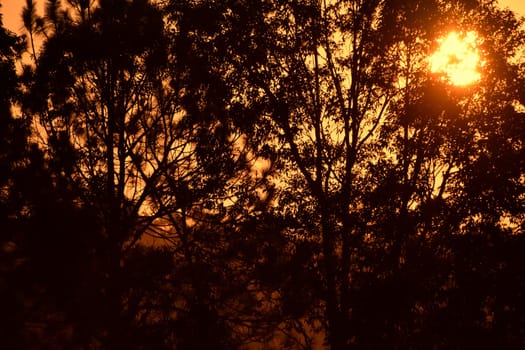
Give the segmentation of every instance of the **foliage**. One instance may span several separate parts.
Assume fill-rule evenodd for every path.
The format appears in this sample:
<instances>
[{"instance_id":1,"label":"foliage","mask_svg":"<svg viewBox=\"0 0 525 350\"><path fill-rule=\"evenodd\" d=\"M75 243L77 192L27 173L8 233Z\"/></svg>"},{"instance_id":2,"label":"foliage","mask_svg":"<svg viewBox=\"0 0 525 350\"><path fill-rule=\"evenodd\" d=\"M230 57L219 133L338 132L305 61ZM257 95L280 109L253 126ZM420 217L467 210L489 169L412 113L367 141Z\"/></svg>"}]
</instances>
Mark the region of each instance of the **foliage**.
<instances>
[{"instance_id":1,"label":"foliage","mask_svg":"<svg viewBox=\"0 0 525 350\"><path fill-rule=\"evenodd\" d=\"M17 321L9 324L10 347L87 348L226 349L271 348L391 349L518 348L524 345L522 257L524 207L524 118L523 21L487 0L373 1L190 0L155 2L140 0L69 1L47 0L43 17L35 11L35 2L27 0L23 15L32 61L17 75L14 67L22 41L4 30L0 31L0 114L0 165L10 171L0 173L1 197L2 300L16 299L7 312ZM451 31L478 32L482 80L466 87L454 86L428 69L427 58L436 48L437 39Z\"/></svg>"},{"instance_id":2,"label":"foliage","mask_svg":"<svg viewBox=\"0 0 525 350\"><path fill-rule=\"evenodd\" d=\"M202 3L202 8L212 8L220 22L216 42L226 45L229 55L221 64L240 74L234 77L245 93L245 103L260 106L260 121L272 135L267 145L273 149L279 166L277 210L288 221L291 234L309 242L309 266L318 287L309 302L325 309L320 321L325 324L331 348L421 347L421 327L438 315L449 312L454 306L448 295L436 300L436 294L452 283L465 298L469 283L462 285L462 275L456 259L464 253L456 244L494 233L505 236L521 233L523 216L523 188L520 141L504 126L508 117L521 129L522 115L514 110L511 102L518 99L519 66L511 60L524 39L519 23L508 11L499 10L492 2L464 2L430 1L411 3L392 1L368 1L296 2L262 1L256 4L236 2L219 5L211 1ZM438 76L427 71L425 58L430 53L437 38L452 29L484 33L485 41L481 43L484 79L477 85L463 89L449 85ZM487 325L482 312L487 307L480 296L464 324L477 324L469 341L477 339ZM444 343L430 346L453 347L460 338L444 330ZM489 253L482 247L490 241L476 241L483 252L471 258L483 260ZM496 344L515 341L500 334ZM304 315L314 312L315 308L303 308ZM484 289L484 298L496 297Z\"/></svg>"}]
</instances>

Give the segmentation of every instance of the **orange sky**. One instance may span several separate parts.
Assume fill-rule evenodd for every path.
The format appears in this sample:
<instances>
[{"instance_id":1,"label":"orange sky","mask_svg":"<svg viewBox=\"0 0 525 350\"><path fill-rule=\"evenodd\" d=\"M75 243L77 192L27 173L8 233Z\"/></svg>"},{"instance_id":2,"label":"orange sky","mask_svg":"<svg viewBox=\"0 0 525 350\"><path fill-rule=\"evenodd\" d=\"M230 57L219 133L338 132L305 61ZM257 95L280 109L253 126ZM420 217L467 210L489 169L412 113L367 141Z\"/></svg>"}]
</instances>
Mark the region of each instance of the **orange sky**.
<instances>
[{"instance_id":1,"label":"orange sky","mask_svg":"<svg viewBox=\"0 0 525 350\"><path fill-rule=\"evenodd\" d=\"M21 15L22 9L26 2L25 0L0 0L1 7L0 12L2 16L4 26L10 30L16 33L20 33L22 25L21 22ZM35 0L40 9L43 9L44 0Z\"/></svg>"},{"instance_id":2,"label":"orange sky","mask_svg":"<svg viewBox=\"0 0 525 350\"><path fill-rule=\"evenodd\" d=\"M21 14L22 8L25 4L25 0L0 0L2 7L0 11L3 15L4 26L12 31L16 32L20 32L21 26L20 16ZM523 16L525 16L525 0L499 0L499 3L504 7L509 7L510 9ZM43 0L33 0L38 4L41 9L45 1Z\"/></svg>"},{"instance_id":3,"label":"orange sky","mask_svg":"<svg viewBox=\"0 0 525 350\"><path fill-rule=\"evenodd\" d=\"M521 16L525 16L525 1L523 0L499 0L500 5L503 7L508 7L515 12L521 15Z\"/></svg>"}]
</instances>

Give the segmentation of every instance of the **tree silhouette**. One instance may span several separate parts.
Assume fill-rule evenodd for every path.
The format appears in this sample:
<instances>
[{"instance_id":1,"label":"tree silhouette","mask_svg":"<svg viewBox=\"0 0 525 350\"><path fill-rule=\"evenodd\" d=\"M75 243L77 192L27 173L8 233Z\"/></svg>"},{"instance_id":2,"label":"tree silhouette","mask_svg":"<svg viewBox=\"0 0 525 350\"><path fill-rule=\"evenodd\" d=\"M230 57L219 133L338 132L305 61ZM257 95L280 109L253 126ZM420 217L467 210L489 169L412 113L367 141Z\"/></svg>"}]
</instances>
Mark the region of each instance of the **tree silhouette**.
<instances>
[{"instance_id":1,"label":"tree silhouette","mask_svg":"<svg viewBox=\"0 0 525 350\"><path fill-rule=\"evenodd\" d=\"M0 16L0 149L0 166L2 170L0 177L0 186L1 190L0 199L0 243L1 247L0 262L0 309L4 316L0 324L0 340L5 346L14 348L23 342L23 321L21 315L24 311L22 302L19 298L13 285L16 279L15 264L17 255L13 246L13 241L15 237L17 224L13 218L21 209L22 204L10 188L20 163L24 157L27 145L28 127L22 120L13 119L11 108L19 92L18 81L15 68L15 60L21 49L21 39L3 27L2 17Z\"/></svg>"},{"instance_id":2,"label":"tree silhouette","mask_svg":"<svg viewBox=\"0 0 525 350\"><path fill-rule=\"evenodd\" d=\"M230 349L271 348L392 349L519 348L523 346L523 260L525 93L522 49L525 43L522 19L486 0L370 1L191 0L156 2L146 0L46 1L45 14L39 18L33 1L27 1L22 16L33 58L17 77L14 65L22 51L22 40L0 29L0 163L6 171L1 173L1 306L15 322L2 322L1 336L10 348L181 349ZM442 74L429 71L428 59L442 37L451 32L477 32L481 80L466 86L454 86Z\"/></svg>"},{"instance_id":3,"label":"tree silhouette","mask_svg":"<svg viewBox=\"0 0 525 350\"><path fill-rule=\"evenodd\" d=\"M75 335L72 339L86 346L101 345L108 348L137 347L153 341L159 347L199 348L202 341L227 348L227 326L220 326L214 298L221 298L222 293L245 293L247 279L237 286L225 276L225 272L239 274L240 268L226 260L232 253L228 239L238 233L242 217L246 217L250 203L261 202L255 192L266 187L264 174L252 175L255 158L233 126L231 113L224 108L229 92L213 72L202 74L206 67L202 61L195 67L180 50L184 37L168 33L164 26L161 9L146 1L102 1L98 7L74 2L58 11L56 2L48 2L44 26L47 30L36 68L26 68L24 79L27 92L23 102L24 111L38 126L39 144L59 175L78 196L77 202L92 209L96 226L88 236L92 239L81 247L70 247L71 251L89 251L85 264L91 267L83 279L85 289L76 292L83 301L68 315ZM209 325L194 333L193 328L201 322ZM221 278L213 284L213 278Z\"/></svg>"},{"instance_id":4,"label":"tree silhouette","mask_svg":"<svg viewBox=\"0 0 525 350\"><path fill-rule=\"evenodd\" d=\"M281 168L277 201L292 230L310 245L310 262L322 288L312 289L311 304L322 304L330 348L417 347L424 342L419 324L441 313L440 309L453 310L452 293L467 299L473 285L463 281L458 269L469 268L456 260L462 253L456 245L458 241L469 240L474 233L491 236L491 232L506 232L502 221L511 220L516 234L521 228L523 204L519 152L497 148L506 155L510 173L497 165L499 156L491 155L486 143L494 137L514 148L521 143L500 124L511 101L518 99L519 66L509 61L516 49L523 44L518 22L509 11L500 11L490 2L455 2L427 1L408 4L396 1L294 2L264 1L256 4L238 1L229 3L202 2L203 14L221 13L206 20L200 30L215 30L217 45L227 45L226 52L233 52L221 64L232 68L238 85L245 91L245 102L262 109L255 125L264 125ZM474 29L487 38L482 47L486 64L483 83L474 87L463 89L448 85L426 69L425 61L436 39L452 28L460 30ZM469 324L477 331L469 334L469 341L474 341L487 325L483 315L489 291L483 288L477 300L470 300L471 310L461 327ZM447 348L460 345L460 333L445 333L443 342L435 340L434 346ZM477 212L478 196L485 191L488 196L482 202L490 206L502 200L493 211L486 207ZM480 252L475 259L488 259L487 241L476 242ZM497 185L498 190L478 187ZM489 180L490 168L497 178ZM312 312L316 307L308 307L303 312Z\"/></svg>"}]
</instances>

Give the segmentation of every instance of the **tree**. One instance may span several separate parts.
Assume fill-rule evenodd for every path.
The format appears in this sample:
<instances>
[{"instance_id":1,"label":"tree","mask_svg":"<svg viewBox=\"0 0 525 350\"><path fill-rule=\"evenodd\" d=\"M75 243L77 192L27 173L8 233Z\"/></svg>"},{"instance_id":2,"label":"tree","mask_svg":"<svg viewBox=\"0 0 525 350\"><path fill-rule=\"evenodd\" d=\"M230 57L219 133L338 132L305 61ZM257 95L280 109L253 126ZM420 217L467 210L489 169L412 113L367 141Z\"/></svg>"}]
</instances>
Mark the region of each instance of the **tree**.
<instances>
[{"instance_id":1,"label":"tree","mask_svg":"<svg viewBox=\"0 0 525 350\"><path fill-rule=\"evenodd\" d=\"M53 162L49 162L31 136L30 119L20 115L19 102L22 94L21 83L14 67L22 55L24 43L21 38L1 28L2 46L1 131L2 141L0 149L0 157L3 171L1 180L2 194L0 198L1 208L2 280L1 284L2 308L6 322L2 324L1 342L11 348L32 348L39 344L52 344L59 336L52 336L45 339L38 336L40 327L44 324L51 328L62 322L57 312L61 308L67 308L70 301L65 297L77 288L84 271L80 246L86 243L84 233L95 228L92 224L88 209L78 205L75 195L67 185L67 181L55 170ZM77 235L71 235L70 231L76 231ZM69 280L65 285L62 280Z\"/></svg>"},{"instance_id":2,"label":"tree","mask_svg":"<svg viewBox=\"0 0 525 350\"><path fill-rule=\"evenodd\" d=\"M523 189L520 141L503 120L522 125L510 103L519 98L517 82L523 78L519 66L511 61L516 49L523 46L523 32L513 14L499 9L491 1L427 1L408 4L400 1L221 2L205 1L198 4L207 17L202 30L210 31L211 47L225 54L219 65L244 93L241 102L259 110L258 119L252 123L270 135L266 144L275 154L280 170L276 203L290 230L309 246L310 268L319 283L311 283L311 303L321 307L328 337L327 342L332 349L383 347L418 347L424 340L420 333L420 323L427 325L443 306L450 311L453 307L451 295L457 291L464 299L470 294L468 282L460 282L459 269L468 268L466 262L459 263L456 242L470 239L474 231L484 236L507 230L502 222L509 220L518 234L522 228ZM483 39L484 78L478 85L463 89L452 86L428 70L425 61L439 37L450 31L451 27L461 31L475 30ZM484 301L478 300L471 305L476 311L477 332L482 332ZM447 332L444 342L434 339L433 346L444 347L458 345L458 336ZM510 145L494 154L489 150L488 141ZM487 253L484 241L477 241L481 260ZM499 161L507 163L504 174L495 170ZM498 172L497 178L487 181L486 173ZM304 314L312 313L316 306L303 309ZM479 224L471 225L479 215L483 218ZM480 294L487 298L490 292L484 288ZM478 196L487 190L485 200Z\"/></svg>"},{"instance_id":3,"label":"tree","mask_svg":"<svg viewBox=\"0 0 525 350\"><path fill-rule=\"evenodd\" d=\"M267 186L264 172L254 176L252 170L257 158L250 150L234 123L234 112L225 108L230 92L196 50L192 51L184 37L165 26L162 9L149 1L100 1L99 6L71 1L66 6L49 0L43 23L47 31L35 67L25 67L24 80L27 91L23 103L24 113L35 122L40 147L59 176L76 195L75 199L81 206L90 208L95 226L88 234L90 241L81 247L69 247L77 254L82 250L89 255L85 260L86 275L81 278L83 288L75 291L71 299L79 299L65 314L67 327L73 327L73 336L64 342L88 346L138 348L154 343L157 348L197 348L205 343L229 349L231 342L244 342L235 338L232 329L237 314L228 324L219 315L238 294L254 294L245 290L250 282L247 274L232 281L232 275L244 275L234 247L241 238L238 233L253 205L265 206L256 194ZM183 25L173 21L173 29ZM195 329L201 323L207 327Z\"/></svg>"},{"instance_id":4,"label":"tree","mask_svg":"<svg viewBox=\"0 0 525 350\"><path fill-rule=\"evenodd\" d=\"M18 80L16 75L15 64L16 59L21 49L21 39L3 27L2 18L0 14L0 139L0 166L3 170L0 176L0 243L2 251L0 262L0 298L1 296L0 308L5 316L0 325L0 340L9 347L14 347L21 343L23 338L22 330L23 324L20 315L22 308L21 301L16 298L15 288L11 288L15 274L11 273L17 256L13 251L13 241L15 234L15 224L11 218L21 209L20 204L12 194L10 187L26 151L28 130L24 122L13 117L11 108L19 92Z\"/></svg>"},{"instance_id":5,"label":"tree","mask_svg":"<svg viewBox=\"0 0 525 350\"><path fill-rule=\"evenodd\" d=\"M351 1L151 1L145 0L47 1L45 16L39 17L31 0L26 3L24 19L30 42L42 39L42 48L17 78L14 67L17 39L3 30L1 71L9 85L1 84L0 109L3 116L0 162L11 171L0 174L2 217L2 249L7 253L0 287L5 298L20 295L9 314L20 315L11 327L13 347L201 349L265 347L311 349L320 334L331 349L523 347L522 247L524 209L523 94L524 73L521 52L525 39L521 20L487 0L440 0L407 2L395 0ZM453 86L442 74L429 72L427 58L449 31L478 33L482 80L466 87ZM21 112L13 119L10 110L14 102Z\"/></svg>"}]
</instances>

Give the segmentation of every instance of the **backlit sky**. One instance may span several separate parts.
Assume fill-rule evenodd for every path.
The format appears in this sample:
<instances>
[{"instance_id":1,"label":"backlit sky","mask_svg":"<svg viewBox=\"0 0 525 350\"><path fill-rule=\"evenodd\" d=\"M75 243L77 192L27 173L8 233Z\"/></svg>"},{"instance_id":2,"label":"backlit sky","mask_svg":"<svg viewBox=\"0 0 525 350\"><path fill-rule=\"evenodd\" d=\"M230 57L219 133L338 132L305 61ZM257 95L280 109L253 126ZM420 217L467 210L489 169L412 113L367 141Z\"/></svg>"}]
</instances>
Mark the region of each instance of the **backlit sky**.
<instances>
[{"instance_id":1,"label":"backlit sky","mask_svg":"<svg viewBox=\"0 0 525 350\"><path fill-rule=\"evenodd\" d=\"M6 28L16 33L20 33L22 28L21 15L22 9L25 4L26 0L0 0L1 7L0 12L2 16L3 23ZM41 0L40 1L36 0L36 2L41 8L45 1Z\"/></svg>"},{"instance_id":2,"label":"backlit sky","mask_svg":"<svg viewBox=\"0 0 525 350\"><path fill-rule=\"evenodd\" d=\"M22 9L25 3L25 0L0 0L2 7L0 11L3 15L3 22L5 27L14 32L20 33L22 25L20 20ZM521 16L525 16L525 0L499 0L499 3L504 7L508 7L515 12L521 15ZM43 0L35 0L41 9L45 1Z\"/></svg>"}]
</instances>

